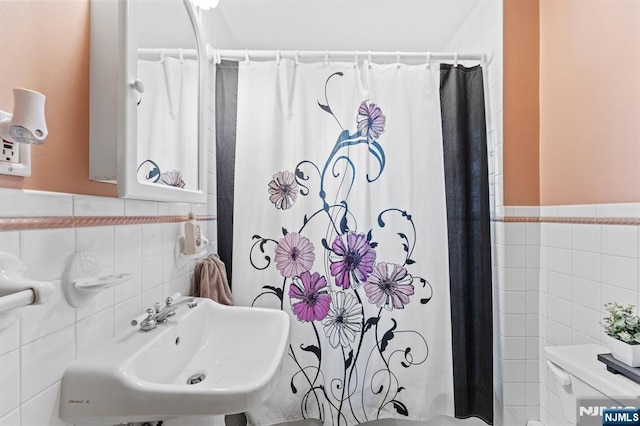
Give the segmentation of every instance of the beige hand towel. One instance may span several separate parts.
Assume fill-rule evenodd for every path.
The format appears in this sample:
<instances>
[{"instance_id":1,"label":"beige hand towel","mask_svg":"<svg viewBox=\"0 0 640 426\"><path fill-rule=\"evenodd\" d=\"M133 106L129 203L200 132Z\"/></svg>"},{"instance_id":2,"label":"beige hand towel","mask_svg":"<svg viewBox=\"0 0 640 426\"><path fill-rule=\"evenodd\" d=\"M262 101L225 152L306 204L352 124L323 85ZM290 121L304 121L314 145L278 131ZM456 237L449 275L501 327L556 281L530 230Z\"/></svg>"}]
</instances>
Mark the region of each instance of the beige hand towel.
<instances>
[{"instance_id":1,"label":"beige hand towel","mask_svg":"<svg viewBox=\"0 0 640 426\"><path fill-rule=\"evenodd\" d=\"M223 305L233 305L233 301L231 291L229 287L224 263L222 262L217 254L212 254L196 265L194 272L195 287L196 293L199 297L209 298Z\"/></svg>"}]
</instances>

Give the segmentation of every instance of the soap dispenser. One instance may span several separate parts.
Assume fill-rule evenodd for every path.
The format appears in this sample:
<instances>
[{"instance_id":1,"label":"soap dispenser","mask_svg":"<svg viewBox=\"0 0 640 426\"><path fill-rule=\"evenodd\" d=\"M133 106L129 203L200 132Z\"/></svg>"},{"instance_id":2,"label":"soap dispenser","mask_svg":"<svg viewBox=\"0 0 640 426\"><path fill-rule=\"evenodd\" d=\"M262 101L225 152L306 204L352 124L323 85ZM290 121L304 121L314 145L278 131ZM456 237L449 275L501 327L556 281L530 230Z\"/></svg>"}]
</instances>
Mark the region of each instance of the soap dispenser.
<instances>
[{"instance_id":1,"label":"soap dispenser","mask_svg":"<svg viewBox=\"0 0 640 426\"><path fill-rule=\"evenodd\" d=\"M201 229L199 225L197 224L193 213L189 213L187 222L185 224L185 240L184 251L186 255L191 255L196 254L200 252L202 248L202 242Z\"/></svg>"}]
</instances>

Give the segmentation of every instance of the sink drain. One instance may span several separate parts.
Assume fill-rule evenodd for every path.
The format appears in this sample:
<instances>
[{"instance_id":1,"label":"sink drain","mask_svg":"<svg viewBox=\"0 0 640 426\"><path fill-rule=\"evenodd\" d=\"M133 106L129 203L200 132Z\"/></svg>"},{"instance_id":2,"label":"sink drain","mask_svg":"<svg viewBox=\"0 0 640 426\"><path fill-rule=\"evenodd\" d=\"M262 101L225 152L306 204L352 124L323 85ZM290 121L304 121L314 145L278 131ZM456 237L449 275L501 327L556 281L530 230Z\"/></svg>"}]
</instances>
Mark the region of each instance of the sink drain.
<instances>
[{"instance_id":1,"label":"sink drain","mask_svg":"<svg viewBox=\"0 0 640 426\"><path fill-rule=\"evenodd\" d=\"M196 374L192 376L187 380L187 384L191 385L200 383L201 382L205 379L206 376L203 374Z\"/></svg>"}]
</instances>

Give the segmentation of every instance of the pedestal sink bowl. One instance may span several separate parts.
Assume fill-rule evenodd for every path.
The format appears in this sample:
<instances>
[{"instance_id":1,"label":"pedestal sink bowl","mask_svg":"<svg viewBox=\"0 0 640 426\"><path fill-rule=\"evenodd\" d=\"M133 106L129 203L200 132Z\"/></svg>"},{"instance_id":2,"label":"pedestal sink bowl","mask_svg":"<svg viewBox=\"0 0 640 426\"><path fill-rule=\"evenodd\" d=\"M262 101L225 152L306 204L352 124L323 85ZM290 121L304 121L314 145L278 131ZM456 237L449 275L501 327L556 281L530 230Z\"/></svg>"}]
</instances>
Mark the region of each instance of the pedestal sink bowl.
<instances>
[{"instance_id":1,"label":"pedestal sink bowl","mask_svg":"<svg viewBox=\"0 0 640 426\"><path fill-rule=\"evenodd\" d=\"M73 423L110 425L125 422L160 420L178 416L197 415L216 415L242 412L267 399L275 387L289 338L289 317L282 311L267 309L222 306L208 299L197 299L197 306L190 309L186 307L176 310L176 315L147 333L133 327L87 356L72 363L63 376L60 404L60 417L65 421Z\"/></svg>"}]
</instances>

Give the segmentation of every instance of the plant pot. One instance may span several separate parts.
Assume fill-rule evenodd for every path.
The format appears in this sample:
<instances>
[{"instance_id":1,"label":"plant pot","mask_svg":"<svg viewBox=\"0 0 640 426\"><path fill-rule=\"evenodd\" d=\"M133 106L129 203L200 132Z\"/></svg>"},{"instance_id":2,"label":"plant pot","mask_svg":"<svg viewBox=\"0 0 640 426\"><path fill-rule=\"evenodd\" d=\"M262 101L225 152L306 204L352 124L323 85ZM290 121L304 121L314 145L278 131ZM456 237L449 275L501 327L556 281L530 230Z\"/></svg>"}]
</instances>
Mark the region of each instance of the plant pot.
<instances>
[{"instance_id":1,"label":"plant pot","mask_svg":"<svg viewBox=\"0 0 640 426\"><path fill-rule=\"evenodd\" d=\"M623 342L612 337L607 335L608 343L609 348L614 358L632 367L640 367L640 344L633 345Z\"/></svg>"}]
</instances>

